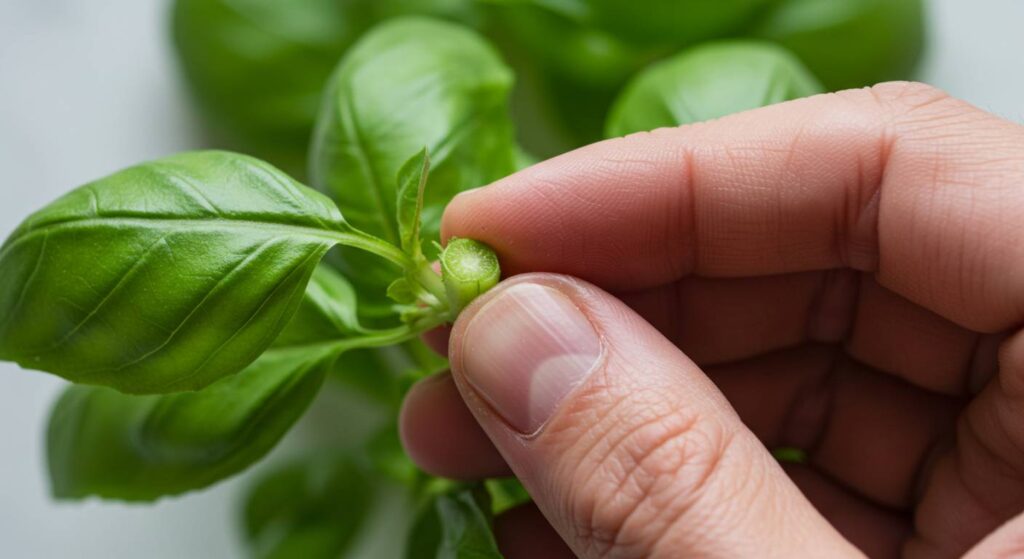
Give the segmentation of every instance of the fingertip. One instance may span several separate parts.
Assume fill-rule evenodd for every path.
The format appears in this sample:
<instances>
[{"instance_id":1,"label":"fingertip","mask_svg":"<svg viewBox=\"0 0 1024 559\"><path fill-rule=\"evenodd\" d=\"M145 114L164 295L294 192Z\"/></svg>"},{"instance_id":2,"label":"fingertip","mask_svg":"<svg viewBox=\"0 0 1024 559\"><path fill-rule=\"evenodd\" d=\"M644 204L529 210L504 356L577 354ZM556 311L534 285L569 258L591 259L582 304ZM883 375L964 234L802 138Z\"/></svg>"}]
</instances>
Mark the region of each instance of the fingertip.
<instances>
[{"instance_id":1,"label":"fingertip","mask_svg":"<svg viewBox=\"0 0 1024 559\"><path fill-rule=\"evenodd\" d=\"M488 477L506 476L510 474L509 468L490 440L477 423L463 401L449 373L443 373L421 380L410 389L403 403L399 419L399 430L403 446L410 457L421 469L433 475L457 479L473 480Z\"/></svg>"}]
</instances>

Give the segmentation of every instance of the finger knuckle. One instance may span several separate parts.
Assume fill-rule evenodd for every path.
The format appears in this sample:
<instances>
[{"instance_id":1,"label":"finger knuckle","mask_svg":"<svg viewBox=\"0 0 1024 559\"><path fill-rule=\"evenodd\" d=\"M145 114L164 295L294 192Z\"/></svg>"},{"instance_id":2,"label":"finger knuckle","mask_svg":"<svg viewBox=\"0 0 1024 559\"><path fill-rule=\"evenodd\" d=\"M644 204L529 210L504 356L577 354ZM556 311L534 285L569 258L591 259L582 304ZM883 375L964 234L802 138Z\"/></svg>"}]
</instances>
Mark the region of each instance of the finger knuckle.
<instances>
[{"instance_id":1,"label":"finger knuckle","mask_svg":"<svg viewBox=\"0 0 1024 559\"><path fill-rule=\"evenodd\" d=\"M952 99L946 92L934 86L919 82L887 82L870 87L869 91L879 104L886 109L896 108L907 111Z\"/></svg>"},{"instance_id":2,"label":"finger knuckle","mask_svg":"<svg viewBox=\"0 0 1024 559\"><path fill-rule=\"evenodd\" d=\"M601 437L605 442L590 449L583 463L589 475L579 476L568 501L573 508L569 514L578 540L588 547L586 556L623 558L630 557L649 557L679 524L679 519L685 516L716 482L715 474L733 439L720 424L690 413L681 412L682 407L654 403L665 397L661 393L650 397L634 393L633 403L625 407L632 410L642 409L641 416L625 421L611 413L613 426ZM646 402L641 408L636 407L637 397ZM699 529L694 522L690 528Z\"/></svg>"}]
</instances>

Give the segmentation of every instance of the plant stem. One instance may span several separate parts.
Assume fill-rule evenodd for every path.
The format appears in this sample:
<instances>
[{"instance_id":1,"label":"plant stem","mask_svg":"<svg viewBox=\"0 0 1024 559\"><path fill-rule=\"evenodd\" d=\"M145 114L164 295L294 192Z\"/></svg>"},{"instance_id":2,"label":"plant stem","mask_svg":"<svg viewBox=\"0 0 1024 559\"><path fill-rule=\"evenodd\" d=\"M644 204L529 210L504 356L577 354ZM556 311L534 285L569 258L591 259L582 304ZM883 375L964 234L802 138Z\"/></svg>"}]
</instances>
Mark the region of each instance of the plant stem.
<instances>
[{"instance_id":1,"label":"plant stem","mask_svg":"<svg viewBox=\"0 0 1024 559\"><path fill-rule=\"evenodd\" d=\"M412 269L415 265L414 261L399 248L383 240L368 234L357 231L331 231L330 237L335 240L338 244L363 250L384 258L406 269Z\"/></svg>"},{"instance_id":2,"label":"plant stem","mask_svg":"<svg viewBox=\"0 0 1024 559\"><path fill-rule=\"evenodd\" d=\"M449 305L447 303L448 299L444 284L440 276L435 272L430 264L424 259L416 268L413 274L415 281L425 289L441 303L446 311Z\"/></svg>"}]
</instances>

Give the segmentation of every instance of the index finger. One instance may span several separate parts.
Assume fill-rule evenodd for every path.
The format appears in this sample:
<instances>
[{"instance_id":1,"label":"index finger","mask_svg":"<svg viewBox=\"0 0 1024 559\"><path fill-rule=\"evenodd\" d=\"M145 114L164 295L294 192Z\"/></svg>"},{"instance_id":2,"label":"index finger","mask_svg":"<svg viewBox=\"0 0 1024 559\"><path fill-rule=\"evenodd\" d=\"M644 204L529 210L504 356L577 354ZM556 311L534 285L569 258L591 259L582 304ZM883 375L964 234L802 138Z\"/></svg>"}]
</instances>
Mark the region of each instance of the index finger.
<instances>
[{"instance_id":1,"label":"index finger","mask_svg":"<svg viewBox=\"0 0 1024 559\"><path fill-rule=\"evenodd\" d=\"M1018 224L1024 203L1024 130L921 83L890 83L871 88L813 97L730 116L721 120L601 142L549 160L483 188L458 196L445 211L444 236L469 236L495 247L507 272L547 271L575 275L611 290L645 289L693 274L711 277L755 276L844 267L877 274L880 284L962 325L981 331L1000 331L1024 318L1024 237Z\"/></svg>"}]
</instances>

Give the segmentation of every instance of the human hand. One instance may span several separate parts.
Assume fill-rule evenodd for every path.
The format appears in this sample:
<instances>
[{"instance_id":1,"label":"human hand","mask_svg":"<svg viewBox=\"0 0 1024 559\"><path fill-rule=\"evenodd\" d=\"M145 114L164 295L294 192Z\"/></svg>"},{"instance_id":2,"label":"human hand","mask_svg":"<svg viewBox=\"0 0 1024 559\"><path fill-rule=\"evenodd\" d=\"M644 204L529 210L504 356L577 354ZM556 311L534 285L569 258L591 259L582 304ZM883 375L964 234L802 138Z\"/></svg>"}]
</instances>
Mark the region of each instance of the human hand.
<instances>
[{"instance_id":1,"label":"human hand","mask_svg":"<svg viewBox=\"0 0 1024 559\"><path fill-rule=\"evenodd\" d=\"M1024 130L921 84L884 84L874 88L819 96L686 127L663 130L595 144L532 167L493 185L456 197L445 214L445 235L477 238L496 248L508 275L544 271L511 278L470 306L453 327L450 346L452 373L414 386L402 411L403 440L414 459L429 472L459 478L516 474L537 503L498 519L498 539L509 557L571 557L555 532L581 557L788 556L874 556L949 557L973 550L978 557L1020 550L1024 519L995 530L1024 509L1024 336L1016 332L1024 317ZM780 466L767 450L780 445L806 449L807 464Z\"/></svg>"}]
</instances>

